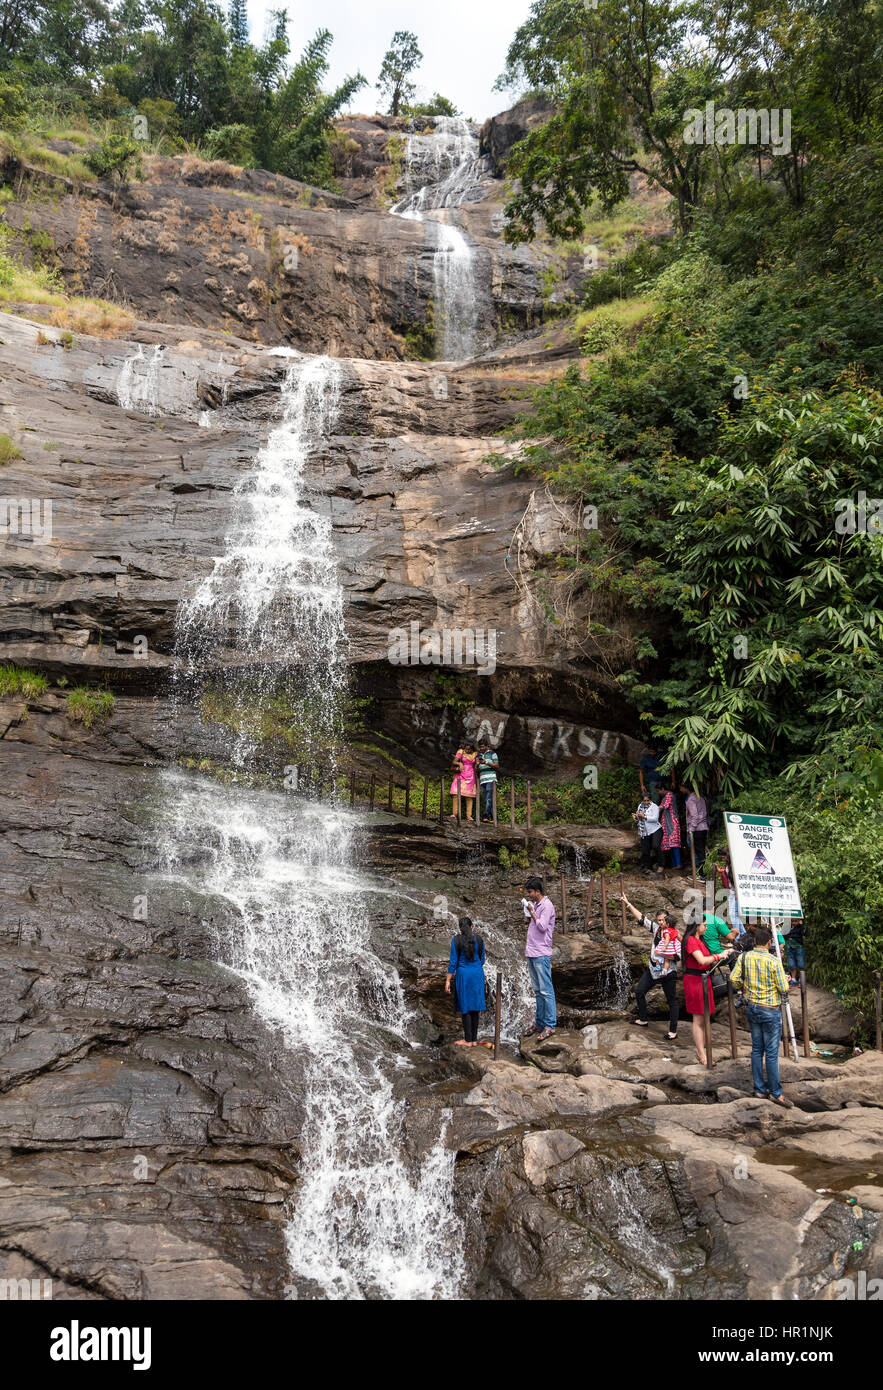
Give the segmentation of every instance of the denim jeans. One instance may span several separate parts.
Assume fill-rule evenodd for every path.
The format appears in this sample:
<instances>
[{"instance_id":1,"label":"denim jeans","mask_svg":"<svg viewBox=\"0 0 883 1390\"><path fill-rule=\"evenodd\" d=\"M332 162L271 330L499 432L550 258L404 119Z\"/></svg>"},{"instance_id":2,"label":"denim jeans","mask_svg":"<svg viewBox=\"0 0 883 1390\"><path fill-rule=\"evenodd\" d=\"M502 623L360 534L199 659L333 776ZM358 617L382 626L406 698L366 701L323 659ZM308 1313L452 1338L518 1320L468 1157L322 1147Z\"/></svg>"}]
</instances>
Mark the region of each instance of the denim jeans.
<instances>
[{"instance_id":1,"label":"denim jeans","mask_svg":"<svg viewBox=\"0 0 883 1390\"><path fill-rule=\"evenodd\" d=\"M493 815L493 799L495 783L488 781L480 784L482 804L481 814L484 819L491 819Z\"/></svg>"},{"instance_id":2,"label":"denim jeans","mask_svg":"<svg viewBox=\"0 0 883 1390\"><path fill-rule=\"evenodd\" d=\"M736 927L737 931L741 936L745 930L739 914L736 894L734 890L728 890L729 923L731 927Z\"/></svg>"},{"instance_id":3,"label":"denim jeans","mask_svg":"<svg viewBox=\"0 0 883 1390\"><path fill-rule=\"evenodd\" d=\"M782 1093L779 1069L779 1049L783 1032L781 1008L748 1003L746 1009L746 1020L751 1031L752 1045L751 1059L753 1084L755 1092L768 1092L777 1099ZM764 1057L766 1061L766 1082L764 1078Z\"/></svg>"},{"instance_id":4,"label":"denim jeans","mask_svg":"<svg viewBox=\"0 0 883 1390\"><path fill-rule=\"evenodd\" d=\"M536 998L536 1023L542 1029L555 1027L557 1022L556 1004L551 974L551 957L547 956L527 957L527 963L531 982Z\"/></svg>"},{"instance_id":5,"label":"denim jeans","mask_svg":"<svg viewBox=\"0 0 883 1390\"><path fill-rule=\"evenodd\" d=\"M803 943L793 942L786 936L786 945L785 949L788 968L796 976L801 969L805 969L805 955Z\"/></svg>"}]
</instances>

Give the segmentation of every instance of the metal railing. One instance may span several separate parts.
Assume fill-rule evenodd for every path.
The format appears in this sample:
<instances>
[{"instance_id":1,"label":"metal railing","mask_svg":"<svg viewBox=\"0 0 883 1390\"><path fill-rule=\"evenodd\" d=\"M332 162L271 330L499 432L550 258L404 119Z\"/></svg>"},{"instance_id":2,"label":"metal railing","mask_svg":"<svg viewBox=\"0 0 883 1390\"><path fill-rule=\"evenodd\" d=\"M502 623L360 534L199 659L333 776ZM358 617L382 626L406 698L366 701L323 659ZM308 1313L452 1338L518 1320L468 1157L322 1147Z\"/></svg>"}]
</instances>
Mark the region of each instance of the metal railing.
<instances>
[{"instance_id":1,"label":"metal railing","mask_svg":"<svg viewBox=\"0 0 883 1390\"><path fill-rule=\"evenodd\" d=\"M429 791L435 786L435 778L398 778L393 774L383 777L375 773L361 774L352 768L348 773L324 776L316 769L302 769L295 767L291 789L320 800L324 789L329 794L336 790L353 807L365 801L370 811L383 811L444 823L446 815L458 824L508 824L512 828L521 823L528 831L532 828L532 784L527 780L524 801L519 802L514 779L509 780L508 795L503 798L503 811L498 804L498 783L492 783L492 811L490 816L483 815L480 785L473 798L466 798L459 789L453 796L447 788L447 778L438 778L439 805L437 813L428 814ZM468 799L475 801L475 818L465 816L463 802ZM516 809L523 809L526 815L523 823L516 820ZM403 805L397 805L397 792L403 792ZM446 811L447 798L451 798L451 811Z\"/></svg>"}]
</instances>

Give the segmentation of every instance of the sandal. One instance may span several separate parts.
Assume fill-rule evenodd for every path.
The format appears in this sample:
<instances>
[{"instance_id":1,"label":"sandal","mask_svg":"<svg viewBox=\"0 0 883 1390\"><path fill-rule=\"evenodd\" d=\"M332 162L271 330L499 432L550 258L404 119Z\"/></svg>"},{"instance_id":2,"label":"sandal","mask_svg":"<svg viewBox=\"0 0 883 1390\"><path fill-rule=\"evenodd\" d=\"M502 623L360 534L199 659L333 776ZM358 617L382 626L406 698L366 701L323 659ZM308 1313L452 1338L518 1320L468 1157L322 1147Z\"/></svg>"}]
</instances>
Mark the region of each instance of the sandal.
<instances>
[{"instance_id":1,"label":"sandal","mask_svg":"<svg viewBox=\"0 0 883 1390\"><path fill-rule=\"evenodd\" d=\"M540 1026L537 1024L533 1024L528 1030L521 1034L521 1038L524 1039L529 1038L540 1032Z\"/></svg>"},{"instance_id":2,"label":"sandal","mask_svg":"<svg viewBox=\"0 0 883 1390\"><path fill-rule=\"evenodd\" d=\"M678 1034L670 1032L665 1035L666 1039L671 1041L676 1040Z\"/></svg>"},{"instance_id":3,"label":"sandal","mask_svg":"<svg viewBox=\"0 0 883 1390\"><path fill-rule=\"evenodd\" d=\"M540 1042L544 1041L554 1036L555 1030L551 1028L547 1028L538 1034L537 1041Z\"/></svg>"},{"instance_id":4,"label":"sandal","mask_svg":"<svg viewBox=\"0 0 883 1390\"><path fill-rule=\"evenodd\" d=\"M759 1092L755 1091L752 1093L754 1098L763 1099L768 1099L769 1097L768 1093L764 1092Z\"/></svg>"},{"instance_id":5,"label":"sandal","mask_svg":"<svg viewBox=\"0 0 883 1390\"><path fill-rule=\"evenodd\" d=\"M775 1097L771 1095L768 1098L775 1104L781 1108L786 1109L793 1108L792 1103L782 1095Z\"/></svg>"},{"instance_id":6,"label":"sandal","mask_svg":"<svg viewBox=\"0 0 883 1390\"><path fill-rule=\"evenodd\" d=\"M631 1020L632 1027L633 1026L649 1027L648 1021L646 1021L635 1018Z\"/></svg>"}]
</instances>

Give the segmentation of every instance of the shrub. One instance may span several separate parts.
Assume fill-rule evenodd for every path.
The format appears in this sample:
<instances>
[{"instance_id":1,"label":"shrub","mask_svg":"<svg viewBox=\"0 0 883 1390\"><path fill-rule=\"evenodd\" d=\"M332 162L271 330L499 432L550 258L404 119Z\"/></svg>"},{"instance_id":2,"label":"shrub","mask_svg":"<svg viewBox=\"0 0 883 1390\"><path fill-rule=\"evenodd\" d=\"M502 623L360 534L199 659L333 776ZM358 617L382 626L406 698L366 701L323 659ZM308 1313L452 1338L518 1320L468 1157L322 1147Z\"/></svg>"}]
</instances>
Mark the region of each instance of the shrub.
<instances>
[{"instance_id":1,"label":"shrub","mask_svg":"<svg viewBox=\"0 0 883 1390\"><path fill-rule=\"evenodd\" d=\"M0 73L0 127L8 131L20 130L24 126L27 112L27 105L24 87L19 83Z\"/></svg>"},{"instance_id":2,"label":"shrub","mask_svg":"<svg viewBox=\"0 0 883 1390\"><path fill-rule=\"evenodd\" d=\"M0 465L6 464L14 459L22 458L21 452L17 447L9 435L4 434L0 434Z\"/></svg>"},{"instance_id":3,"label":"shrub","mask_svg":"<svg viewBox=\"0 0 883 1390\"><path fill-rule=\"evenodd\" d=\"M592 321L585 332L582 339L582 351L589 355L605 351L622 343L625 337L624 329L609 311L602 310Z\"/></svg>"},{"instance_id":4,"label":"shrub","mask_svg":"<svg viewBox=\"0 0 883 1390\"><path fill-rule=\"evenodd\" d=\"M139 148L135 141L127 136L111 135L103 141L96 149L89 152L85 157L85 162L89 169L99 178L109 178L116 174L124 182L130 173L137 177L141 177L141 157Z\"/></svg>"},{"instance_id":5,"label":"shrub","mask_svg":"<svg viewBox=\"0 0 883 1390\"><path fill-rule=\"evenodd\" d=\"M80 686L73 689L67 696L67 714L72 721L82 723L87 729L91 729L98 723L106 721L114 710L114 697L111 692L95 690Z\"/></svg>"},{"instance_id":6,"label":"shrub","mask_svg":"<svg viewBox=\"0 0 883 1390\"><path fill-rule=\"evenodd\" d=\"M593 308L619 298L629 298L646 292L652 283L671 258L674 249L671 243L661 245L642 239L630 250L604 268L593 273L587 281L583 291L583 305L587 308Z\"/></svg>"},{"instance_id":7,"label":"shrub","mask_svg":"<svg viewBox=\"0 0 883 1390\"><path fill-rule=\"evenodd\" d=\"M208 130L203 140L203 148L211 160L221 159L241 167L254 167L255 163L254 140L255 132L251 127L241 124L229 124Z\"/></svg>"},{"instance_id":8,"label":"shrub","mask_svg":"<svg viewBox=\"0 0 883 1390\"><path fill-rule=\"evenodd\" d=\"M36 698L48 688L48 682L45 676L32 670L19 668L9 662L0 666L0 698L20 694L29 699Z\"/></svg>"}]
</instances>

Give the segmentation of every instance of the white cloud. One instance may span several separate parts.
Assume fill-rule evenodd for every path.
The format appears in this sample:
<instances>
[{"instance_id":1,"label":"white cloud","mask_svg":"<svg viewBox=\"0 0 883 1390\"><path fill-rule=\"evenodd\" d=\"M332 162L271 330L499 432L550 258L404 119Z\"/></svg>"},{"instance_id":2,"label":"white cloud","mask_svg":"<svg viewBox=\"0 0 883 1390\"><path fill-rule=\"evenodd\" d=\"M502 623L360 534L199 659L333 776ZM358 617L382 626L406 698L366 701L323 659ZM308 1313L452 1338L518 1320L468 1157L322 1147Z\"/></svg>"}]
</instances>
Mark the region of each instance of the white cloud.
<instances>
[{"instance_id":1,"label":"white cloud","mask_svg":"<svg viewBox=\"0 0 883 1390\"><path fill-rule=\"evenodd\" d=\"M420 101L438 91L449 98L462 113L479 121L510 105L509 95L491 90L504 65L506 52L517 27L528 16L529 0L448 0L432 5L417 5L401 0L320 0L297 0L289 6L289 36L293 54L299 53L318 28L328 28L334 36L328 85L336 85L345 77L360 70L370 83L355 96L351 110L370 113L378 109L379 97L374 87L384 55L395 30L410 30L416 34L425 59L414 76ZM261 41L269 11L284 6L284 0L248 0L252 39Z\"/></svg>"}]
</instances>

